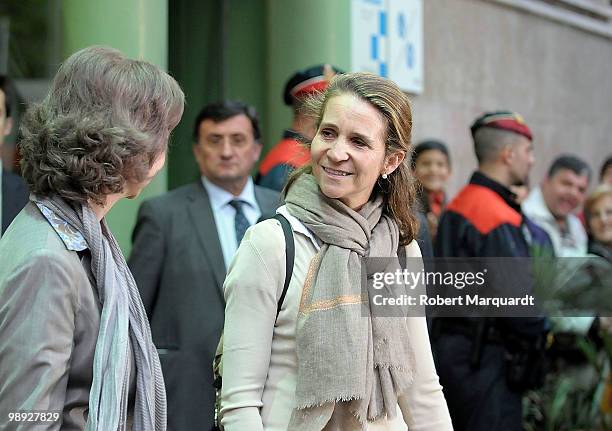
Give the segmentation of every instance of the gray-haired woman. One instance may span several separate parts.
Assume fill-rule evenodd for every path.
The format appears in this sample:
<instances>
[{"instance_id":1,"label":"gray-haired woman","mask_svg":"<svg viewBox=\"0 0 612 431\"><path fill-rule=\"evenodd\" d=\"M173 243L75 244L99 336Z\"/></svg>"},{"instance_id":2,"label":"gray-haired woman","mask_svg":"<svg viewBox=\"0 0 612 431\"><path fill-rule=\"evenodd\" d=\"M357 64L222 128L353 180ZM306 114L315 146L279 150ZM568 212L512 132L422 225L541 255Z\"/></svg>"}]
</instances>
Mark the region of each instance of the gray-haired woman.
<instances>
[{"instance_id":1,"label":"gray-haired woman","mask_svg":"<svg viewBox=\"0 0 612 431\"><path fill-rule=\"evenodd\" d=\"M103 217L119 199L135 197L163 166L170 132L177 125L183 112L184 96L176 81L157 67L144 61L128 59L117 50L104 47L90 47L73 54L60 68L44 101L28 110L21 128L22 171L31 191L30 202L16 218L0 241L0 429L19 429L42 423L49 429L125 430L164 430L166 426L165 391L157 353L152 341L148 322L135 283L117 244Z\"/></svg>"}]
</instances>

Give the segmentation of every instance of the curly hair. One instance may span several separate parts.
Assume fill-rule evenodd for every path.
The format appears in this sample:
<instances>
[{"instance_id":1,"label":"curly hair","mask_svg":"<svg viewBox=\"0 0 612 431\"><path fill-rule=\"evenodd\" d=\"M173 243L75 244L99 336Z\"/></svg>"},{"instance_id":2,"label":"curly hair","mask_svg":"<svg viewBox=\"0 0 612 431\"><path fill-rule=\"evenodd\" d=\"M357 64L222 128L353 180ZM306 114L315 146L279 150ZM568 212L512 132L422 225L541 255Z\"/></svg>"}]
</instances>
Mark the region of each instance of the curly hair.
<instances>
[{"instance_id":1,"label":"curly hair","mask_svg":"<svg viewBox=\"0 0 612 431\"><path fill-rule=\"evenodd\" d=\"M411 141L412 121L412 113L410 103L407 97L393 81L368 73L349 73L337 75L334 77L325 91L306 100L304 106L304 114L316 118L317 130L322 120L326 106L330 99L336 96L347 94L353 95L370 104L381 113L386 122L385 150L387 155L399 151L407 155L394 172L390 174L386 180L379 179L376 183L372 193L373 197L379 194L384 197L385 210L398 224L400 231L400 245L406 245L416 238L418 231L418 221L412 209L416 199L416 192L415 181L410 168L410 156L412 149ZM283 193L287 191L298 176L303 173L312 170L309 164L292 173L288 180Z\"/></svg>"},{"instance_id":2,"label":"curly hair","mask_svg":"<svg viewBox=\"0 0 612 431\"><path fill-rule=\"evenodd\" d=\"M33 193L42 196L57 195L70 202L104 204L107 195L122 192L127 182L137 183L144 180L153 164L167 149L169 134L183 116L184 94L175 80L156 66L145 61L126 58L122 53L109 47L93 46L74 53L61 66L54 79L48 94L42 103L31 106L26 113L21 125L19 143L22 173Z\"/></svg>"}]
</instances>

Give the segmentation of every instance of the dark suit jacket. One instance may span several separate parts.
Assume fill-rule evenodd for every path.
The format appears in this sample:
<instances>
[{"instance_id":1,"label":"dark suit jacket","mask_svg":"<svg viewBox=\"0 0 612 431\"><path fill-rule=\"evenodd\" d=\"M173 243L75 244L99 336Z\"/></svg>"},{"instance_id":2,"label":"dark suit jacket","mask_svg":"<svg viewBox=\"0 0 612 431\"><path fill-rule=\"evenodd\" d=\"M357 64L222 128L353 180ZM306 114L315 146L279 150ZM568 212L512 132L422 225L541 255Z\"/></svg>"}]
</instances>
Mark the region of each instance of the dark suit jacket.
<instances>
[{"instance_id":1,"label":"dark suit jacket","mask_svg":"<svg viewBox=\"0 0 612 431\"><path fill-rule=\"evenodd\" d=\"M212 363L224 320L224 302L222 288L226 273L222 251L208 195L200 180L145 202L141 206L133 236L133 250L128 263L135 278L150 320L154 342L160 354L168 399L168 431L208 430L212 427L215 395L212 385ZM264 217L273 215L279 203L278 193L255 185L255 196Z\"/></svg>"},{"instance_id":2,"label":"dark suit jacket","mask_svg":"<svg viewBox=\"0 0 612 431\"><path fill-rule=\"evenodd\" d=\"M4 233L12 221L25 205L28 201L28 189L26 184L21 177L13 173L2 170L2 226L0 226L1 232Z\"/></svg>"}]
</instances>

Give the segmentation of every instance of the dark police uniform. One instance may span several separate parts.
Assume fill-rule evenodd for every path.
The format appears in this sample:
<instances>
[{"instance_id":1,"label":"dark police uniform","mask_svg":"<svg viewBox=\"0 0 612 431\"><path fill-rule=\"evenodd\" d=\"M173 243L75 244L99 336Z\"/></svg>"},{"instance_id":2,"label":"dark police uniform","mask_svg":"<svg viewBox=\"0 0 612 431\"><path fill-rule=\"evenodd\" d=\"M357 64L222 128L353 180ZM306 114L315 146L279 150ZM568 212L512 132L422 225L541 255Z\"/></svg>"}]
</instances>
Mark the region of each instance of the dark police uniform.
<instances>
[{"instance_id":1,"label":"dark police uniform","mask_svg":"<svg viewBox=\"0 0 612 431\"><path fill-rule=\"evenodd\" d=\"M304 165L310 160L310 153L304 144L304 139L299 133L288 129L284 131L282 140L273 147L266 155L260 165L256 181L258 185L281 192L291 171Z\"/></svg>"},{"instance_id":2,"label":"dark police uniform","mask_svg":"<svg viewBox=\"0 0 612 431\"><path fill-rule=\"evenodd\" d=\"M303 144L308 140L294 130L286 129L283 134L282 140L275 145L266 155L260 164L256 179L256 184L281 192L291 171L304 165L310 160L310 151ZM299 105L304 99L317 93L323 92L327 88L329 80L337 73L343 73L343 71L333 66L321 64L297 71L286 82L283 94L283 101L285 105L293 107L295 116Z\"/></svg>"},{"instance_id":3,"label":"dark police uniform","mask_svg":"<svg viewBox=\"0 0 612 431\"><path fill-rule=\"evenodd\" d=\"M456 431L478 431L482 430L511 431L521 430L521 393L510 388L506 379L506 339L511 335L529 339L542 337L547 328L547 320L543 318L442 318L434 319L432 335L437 368L454 425ZM479 172L475 172L468 184L448 206L440 221L434 253L438 257L530 257L530 245L525 236L525 230L535 229L530 238L542 238L542 232L524 217L510 190Z\"/></svg>"}]
</instances>

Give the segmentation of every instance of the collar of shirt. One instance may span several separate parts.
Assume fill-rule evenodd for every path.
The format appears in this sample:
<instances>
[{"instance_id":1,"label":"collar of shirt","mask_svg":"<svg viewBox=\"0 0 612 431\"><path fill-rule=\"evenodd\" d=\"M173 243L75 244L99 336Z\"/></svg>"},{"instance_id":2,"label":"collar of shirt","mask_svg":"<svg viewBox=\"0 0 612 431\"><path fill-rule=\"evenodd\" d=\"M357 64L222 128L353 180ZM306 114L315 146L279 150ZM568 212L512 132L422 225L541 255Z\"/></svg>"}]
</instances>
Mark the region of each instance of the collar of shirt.
<instances>
[{"instance_id":1,"label":"collar of shirt","mask_svg":"<svg viewBox=\"0 0 612 431\"><path fill-rule=\"evenodd\" d=\"M36 205L63 242L68 250L77 251L82 251L89 248L84 238L80 232L50 209L40 203L36 203Z\"/></svg>"},{"instance_id":2,"label":"collar of shirt","mask_svg":"<svg viewBox=\"0 0 612 431\"><path fill-rule=\"evenodd\" d=\"M570 214L566 217L564 230L562 229L553 215L548 208L545 201L540 186L533 188L524 203L523 206L527 215L542 228L546 230L552 241L555 254L559 257L582 257L586 253L588 240L587 235L581 222L576 215Z\"/></svg>"},{"instance_id":3,"label":"collar of shirt","mask_svg":"<svg viewBox=\"0 0 612 431\"><path fill-rule=\"evenodd\" d=\"M303 136L303 135L296 131L291 129L285 129L283 132L282 138L285 139L292 139L296 141L304 143L304 142L308 142L308 139Z\"/></svg>"},{"instance_id":4,"label":"collar of shirt","mask_svg":"<svg viewBox=\"0 0 612 431\"><path fill-rule=\"evenodd\" d=\"M209 181L206 177L202 177L202 182L208 194L213 212L216 212L233 200L236 199L240 200L247 204L252 208L259 208L255 198L254 187L252 179L249 177L245 186L239 196L235 196L229 192Z\"/></svg>"},{"instance_id":5,"label":"collar of shirt","mask_svg":"<svg viewBox=\"0 0 612 431\"><path fill-rule=\"evenodd\" d=\"M250 225L256 223L261 216L261 212L258 204L255 198L255 189L251 178L249 178L245 187L239 196L234 196L227 191L212 183L206 178L202 177L202 183L207 193L213 214L214 221L219 239L226 269L228 268L234 256L239 244L236 239L235 222L235 218L236 210L228 204L234 199L238 199L246 203L242 207L243 213Z\"/></svg>"},{"instance_id":6,"label":"collar of shirt","mask_svg":"<svg viewBox=\"0 0 612 431\"><path fill-rule=\"evenodd\" d=\"M502 197L509 206L520 214L522 214L521 207L516 201L516 195L510 191L507 187L485 175L481 172L477 171L471 176L470 183L482 186L490 189Z\"/></svg>"},{"instance_id":7,"label":"collar of shirt","mask_svg":"<svg viewBox=\"0 0 612 431\"><path fill-rule=\"evenodd\" d=\"M538 186L533 188L530 192L528 196L525 200L524 205L526 211L530 215L540 220L545 220L556 223L556 221L554 217L548 208L543 197L542 191L540 186Z\"/></svg>"},{"instance_id":8,"label":"collar of shirt","mask_svg":"<svg viewBox=\"0 0 612 431\"><path fill-rule=\"evenodd\" d=\"M310 230L298 219L289 213L289 212L285 204L276 210L276 213L283 215L289 222L294 232L302 234L308 237L316 248L317 252L320 248L320 244L318 240Z\"/></svg>"}]
</instances>

